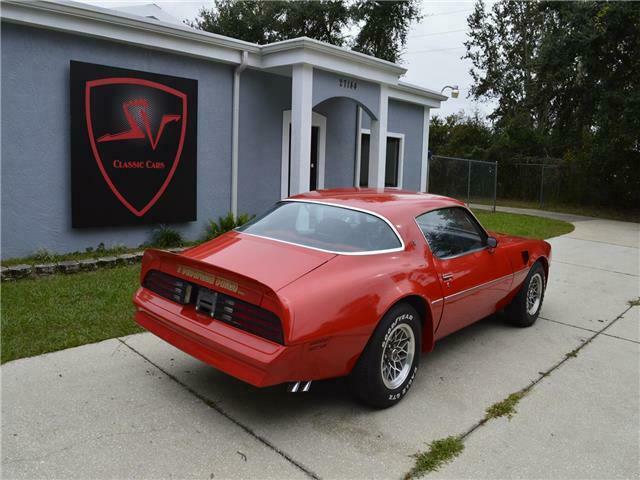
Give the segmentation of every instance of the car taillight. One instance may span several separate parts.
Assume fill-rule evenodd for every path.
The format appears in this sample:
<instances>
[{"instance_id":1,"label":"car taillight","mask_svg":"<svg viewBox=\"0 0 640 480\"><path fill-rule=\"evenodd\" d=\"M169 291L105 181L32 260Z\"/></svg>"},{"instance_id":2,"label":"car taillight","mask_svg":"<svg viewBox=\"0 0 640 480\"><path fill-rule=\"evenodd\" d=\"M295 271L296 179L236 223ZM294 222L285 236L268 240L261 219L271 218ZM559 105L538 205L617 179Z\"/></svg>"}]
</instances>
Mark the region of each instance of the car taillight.
<instances>
[{"instance_id":1,"label":"car taillight","mask_svg":"<svg viewBox=\"0 0 640 480\"><path fill-rule=\"evenodd\" d=\"M270 311L227 295L226 294L218 293L215 306L214 318L256 335L270 340L280 344L284 344L281 322L277 315Z\"/></svg>"},{"instance_id":2,"label":"car taillight","mask_svg":"<svg viewBox=\"0 0 640 480\"><path fill-rule=\"evenodd\" d=\"M191 295L193 288L190 283L180 279L156 270L151 270L146 276L142 284L142 286L166 298L181 304L188 304L191 300Z\"/></svg>"},{"instance_id":3,"label":"car taillight","mask_svg":"<svg viewBox=\"0 0 640 480\"><path fill-rule=\"evenodd\" d=\"M194 303L196 312L258 336L280 344L284 344L282 324L278 316L271 311L223 293L195 284L156 270L150 270L141 285L163 297L184 305Z\"/></svg>"}]
</instances>

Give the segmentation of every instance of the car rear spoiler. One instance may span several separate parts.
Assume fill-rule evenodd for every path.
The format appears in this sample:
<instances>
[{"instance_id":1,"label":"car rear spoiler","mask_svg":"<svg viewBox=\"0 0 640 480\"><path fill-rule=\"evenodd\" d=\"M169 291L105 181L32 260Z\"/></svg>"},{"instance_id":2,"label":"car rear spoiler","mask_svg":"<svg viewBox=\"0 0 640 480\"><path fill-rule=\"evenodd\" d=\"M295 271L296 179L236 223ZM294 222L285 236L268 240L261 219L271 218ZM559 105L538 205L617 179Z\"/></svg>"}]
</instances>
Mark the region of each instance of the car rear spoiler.
<instances>
[{"instance_id":1,"label":"car rear spoiler","mask_svg":"<svg viewBox=\"0 0 640 480\"><path fill-rule=\"evenodd\" d=\"M141 283L150 269L158 270L190 282L199 285L234 296L247 302L273 310L274 308L273 302L278 298L277 294L268 286L256 280L203 261L179 254L157 249L147 249L142 260Z\"/></svg>"}]
</instances>

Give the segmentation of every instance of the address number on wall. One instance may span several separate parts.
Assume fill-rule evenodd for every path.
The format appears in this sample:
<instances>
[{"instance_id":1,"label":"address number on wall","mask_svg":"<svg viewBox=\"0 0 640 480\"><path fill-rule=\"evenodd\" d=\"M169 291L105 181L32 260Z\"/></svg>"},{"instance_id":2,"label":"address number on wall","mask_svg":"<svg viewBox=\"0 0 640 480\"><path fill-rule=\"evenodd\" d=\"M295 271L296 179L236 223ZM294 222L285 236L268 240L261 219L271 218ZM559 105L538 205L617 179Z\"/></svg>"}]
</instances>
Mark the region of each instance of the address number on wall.
<instances>
[{"instance_id":1,"label":"address number on wall","mask_svg":"<svg viewBox=\"0 0 640 480\"><path fill-rule=\"evenodd\" d=\"M340 88L343 88L355 90L357 89L357 82L354 80L341 78L337 80Z\"/></svg>"}]
</instances>

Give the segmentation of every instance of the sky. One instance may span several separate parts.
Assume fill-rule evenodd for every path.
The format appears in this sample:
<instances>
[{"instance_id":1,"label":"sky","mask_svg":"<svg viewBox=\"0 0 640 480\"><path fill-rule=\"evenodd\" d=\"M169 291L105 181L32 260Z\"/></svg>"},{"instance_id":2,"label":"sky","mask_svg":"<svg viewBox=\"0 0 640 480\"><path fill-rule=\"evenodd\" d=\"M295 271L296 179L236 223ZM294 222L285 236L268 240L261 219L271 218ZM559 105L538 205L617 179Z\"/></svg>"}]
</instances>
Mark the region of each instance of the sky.
<instances>
[{"instance_id":1,"label":"sky","mask_svg":"<svg viewBox=\"0 0 640 480\"><path fill-rule=\"evenodd\" d=\"M422 4L423 19L411 27L403 56L402 65L409 70L402 80L421 86L440 91L446 85L458 85L461 93L457 99L451 98L442 104L441 109L432 111L432 115L444 116L462 111L468 114L478 111L483 116L492 112L492 104L474 101L468 97L472 81L469 71L471 66L469 61L461 59L465 52L464 42L468 28L466 20L473 10L474 1L432 1L424 0ZM169 14L181 20L195 18L202 7L211 5L211 1L195 0L80 0L85 2L103 7L113 7L155 3ZM486 2L489 8L491 2ZM451 94L448 89L445 94Z\"/></svg>"}]
</instances>

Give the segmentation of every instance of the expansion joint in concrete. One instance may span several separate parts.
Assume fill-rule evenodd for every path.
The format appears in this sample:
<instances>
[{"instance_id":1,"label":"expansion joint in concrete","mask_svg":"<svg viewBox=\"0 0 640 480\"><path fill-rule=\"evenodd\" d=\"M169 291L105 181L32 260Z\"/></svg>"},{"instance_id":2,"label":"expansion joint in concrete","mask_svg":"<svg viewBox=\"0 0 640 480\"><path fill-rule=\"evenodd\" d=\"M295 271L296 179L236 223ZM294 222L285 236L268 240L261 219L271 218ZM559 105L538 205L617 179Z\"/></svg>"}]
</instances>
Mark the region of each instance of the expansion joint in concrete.
<instances>
[{"instance_id":1,"label":"expansion joint in concrete","mask_svg":"<svg viewBox=\"0 0 640 480\"><path fill-rule=\"evenodd\" d=\"M280 449L265 438L243 423L235 418L216 403L202 395L154 362L146 356L128 344L122 338L116 339L133 352L138 355L165 375L208 406L227 419L239 427L259 442L280 456L288 462L300 470L309 477L316 480L320 480L320 477L310 469L294 459L288 454Z\"/></svg>"},{"instance_id":2,"label":"expansion joint in concrete","mask_svg":"<svg viewBox=\"0 0 640 480\"><path fill-rule=\"evenodd\" d=\"M578 345L575 349L568 353L559 361L554 365L545 371L541 372L539 376L528 385L518 391L525 394L526 394L545 378L547 377L569 360L576 357L580 350L592 342L596 338L601 335L609 336L603 333L625 315L634 306L629 306L620 314L607 324L601 329L596 331L588 338ZM488 418L484 417L465 432L458 437L462 440L464 440L481 426L488 422Z\"/></svg>"},{"instance_id":3,"label":"expansion joint in concrete","mask_svg":"<svg viewBox=\"0 0 640 480\"><path fill-rule=\"evenodd\" d=\"M551 322L573 328L593 333L597 333L599 331L575 325L555 320L548 318L543 317L539 317L540 320L548 321ZM638 341L631 339L605 333L599 333L602 335L612 338L630 342L633 343L640 344Z\"/></svg>"}]
</instances>

